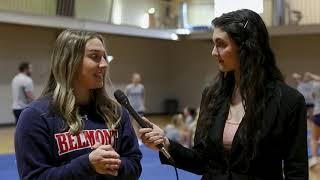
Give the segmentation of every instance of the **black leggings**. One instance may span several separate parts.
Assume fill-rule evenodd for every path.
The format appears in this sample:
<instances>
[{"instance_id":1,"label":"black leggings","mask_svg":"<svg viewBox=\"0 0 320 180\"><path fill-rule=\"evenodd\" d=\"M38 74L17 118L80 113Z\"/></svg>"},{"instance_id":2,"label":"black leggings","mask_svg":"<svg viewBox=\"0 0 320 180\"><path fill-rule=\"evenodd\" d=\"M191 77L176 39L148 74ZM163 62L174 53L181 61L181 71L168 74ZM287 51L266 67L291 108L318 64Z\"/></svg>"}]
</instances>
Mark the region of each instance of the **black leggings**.
<instances>
[{"instance_id":1,"label":"black leggings","mask_svg":"<svg viewBox=\"0 0 320 180\"><path fill-rule=\"evenodd\" d=\"M15 121L17 125L18 121L20 115L23 110L24 109L15 109L14 108L13 113L15 117Z\"/></svg>"}]
</instances>

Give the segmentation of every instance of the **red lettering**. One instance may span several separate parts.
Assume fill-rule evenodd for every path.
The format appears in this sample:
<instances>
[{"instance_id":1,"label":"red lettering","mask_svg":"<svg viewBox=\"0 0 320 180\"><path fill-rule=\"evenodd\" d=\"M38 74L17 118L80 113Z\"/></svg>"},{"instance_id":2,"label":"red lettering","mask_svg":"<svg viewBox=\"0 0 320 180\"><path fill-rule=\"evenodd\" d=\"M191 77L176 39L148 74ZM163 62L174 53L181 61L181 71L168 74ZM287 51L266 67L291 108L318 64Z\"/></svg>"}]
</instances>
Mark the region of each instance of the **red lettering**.
<instances>
[{"instance_id":1,"label":"red lettering","mask_svg":"<svg viewBox=\"0 0 320 180\"><path fill-rule=\"evenodd\" d=\"M66 153L68 150L69 152L69 149L68 144L66 140L67 140L65 134L61 133L62 134L55 134L55 138L58 146L59 152L58 151L59 155Z\"/></svg>"},{"instance_id":2,"label":"red lettering","mask_svg":"<svg viewBox=\"0 0 320 180\"><path fill-rule=\"evenodd\" d=\"M102 131L98 129L98 130L95 131L95 136L96 142L100 142L103 146L104 145L106 144L106 140Z\"/></svg>"},{"instance_id":3,"label":"red lettering","mask_svg":"<svg viewBox=\"0 0 320 180\"><path fill-rule=\"evenodd\" d=\"M79 150L84 148L91 147L97 142L99 142L104 145L108 144L113 145L115 140L116 139L118 135L118 131L116 130L100 129L96 129L98 130L84 130L83 133L76 135L71 135L69 132L54 134L58 148L58 152L60 156L61 155L72 151Z\"/></svg>"},{"instance_id":4,"label":"red lettering","mask_svg":"<svg viewBox=\"0 0 320 180\"><path fill-rule=\"evenodd\" d=\"M90 146L89 145L88 141L86 140L83 133L82 133L78 135L77 136L77 140L78 148L82 148Z\"/></svg>"},{"instance_id":5,"label":"red lettering","mask_svg":"<svg viewBox=\"0 0 320 180\"><path fill-rule=\"evenodd\" d=\"M77 142L75 145L74 136L69 133L66 133L69 145L69 151L72 151L78 148L77 146Z\"/></svg>"},{"instance_id":6,"label":"red lettering","mask_svg":"<svg viewBox=\"0 0 320 180\"><path fill-rule=\"evenodd\" d=\"M115 143L115 141L118 137L118 131L114 129L113 129L111 130L110 131L110 135L111 137L110 144L114 145Z\"/></svg>"},{"instance_id":7,"label":"red lettering","mask_svg":"<svg viewBox=\"0 0 320 180\"><path fill-rule=\"evenodd\" d=\"M89 141L90 146L93 146L95 143L94 134L94 130L86 130L88 131L84 131L85 138L88 143Z\"/></svg>"},{"instance_id":8,"label":"red lettering","mask_svg":"<svg viewBox=\"0 0 320 180\"><path fill-rule=\"evenodd\" d=\"M109 131L105 129L103 131L105 139L106 139L106 144L111 144L111 137L109 136L111 136Z\"/></svg>"}]
</instances>

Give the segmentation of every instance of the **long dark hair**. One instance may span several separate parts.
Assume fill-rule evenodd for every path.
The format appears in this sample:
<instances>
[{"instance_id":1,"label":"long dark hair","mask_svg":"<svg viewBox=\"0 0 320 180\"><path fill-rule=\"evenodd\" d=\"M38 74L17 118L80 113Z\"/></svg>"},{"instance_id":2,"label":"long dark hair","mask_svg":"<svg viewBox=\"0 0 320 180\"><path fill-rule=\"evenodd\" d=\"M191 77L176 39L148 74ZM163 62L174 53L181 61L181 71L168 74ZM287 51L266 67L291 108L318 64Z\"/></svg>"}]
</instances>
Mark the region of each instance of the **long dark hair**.
<instances>
[{"instance_id":1,"label":"long dark hair","mask_svg":"<svg viewBox=\"0 0 320 180\"><path fill-rule=\"evenodd\" d=\"M283 76L276 64L274 55L270 47L268 31L261 17L256 13L250 10L243 9L224 14L212 21L213 28L219 28L226 32L235 42L239 48L240 72L240 77L239 88L245 111L245 115L243 120L248 122L243 123L243 130L239 132L241 142L246 145L249 156L254 155L258 136L256 136L263 123L263 117L266 106L266 85L271 82L283 81ZM215 83L211 86L207 90L202 103L202 110L201 114L205 114L201 118L205 118L207 119L201 122L208 121L209 112L213 113L223 110L227 113L230 105L222 106L220 105L225 104L226 99L230 101L235 87L235 81L234 72L220 72ZM208 124L204 123L198 126L201 129L208 129ZM204 134L199 131L200 134Z\"/></svg>"}]
</instances>

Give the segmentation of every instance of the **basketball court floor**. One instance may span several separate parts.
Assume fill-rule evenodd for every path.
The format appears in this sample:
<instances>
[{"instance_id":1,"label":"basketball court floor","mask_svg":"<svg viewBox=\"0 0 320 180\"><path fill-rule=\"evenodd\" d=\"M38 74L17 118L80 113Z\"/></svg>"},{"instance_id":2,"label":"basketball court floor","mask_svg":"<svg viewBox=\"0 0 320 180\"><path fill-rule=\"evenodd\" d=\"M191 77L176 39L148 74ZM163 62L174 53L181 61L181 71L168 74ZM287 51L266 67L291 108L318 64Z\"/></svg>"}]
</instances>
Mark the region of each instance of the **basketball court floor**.
<instances>
[{"instance_id":1,"label":"basketball court floor","mask_svg":"<svg viewBox=\"0 0 320 180\"><path fill-rule=\"evenodd\" d=\"M13 141L15 128L13 127L0 127L0 140L1 144L0 149L0 179L7 180L17 180L19 179L17 171L14 153L14 145ZM157 180L164 179L171 180L169 179L175 180L175 175L174 170L171 166L161 165L158 157L158 153L151 150L142 145L140 148L143 154L142 164L143 170L142 174L140 178L142 180L151 180L149 179ZM199 180L202 178L199 176L179 169L179 175L181 180ZM317 166L309 170L310 174L310 180L320 180L320 165ZM163 127L168 120L159 120L163 118L154 118L157 119L152 121L155 122L162 127ZM310 135L310 133L307 134ZM310 150L309 153L310 156Z\"/></svg>"}]
</instances>

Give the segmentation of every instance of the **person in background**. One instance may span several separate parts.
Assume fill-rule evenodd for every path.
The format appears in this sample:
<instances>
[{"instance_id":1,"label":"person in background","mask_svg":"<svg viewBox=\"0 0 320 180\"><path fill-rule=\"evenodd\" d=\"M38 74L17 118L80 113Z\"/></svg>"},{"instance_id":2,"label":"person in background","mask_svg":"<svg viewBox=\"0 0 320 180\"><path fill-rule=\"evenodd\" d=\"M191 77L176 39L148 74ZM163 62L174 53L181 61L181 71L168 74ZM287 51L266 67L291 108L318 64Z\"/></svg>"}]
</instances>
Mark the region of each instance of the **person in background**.
<instances>
[{"instance_id":1,"label":"person in background","mask_svg":"<svg viewBox=\"0 0 320 180\"><path fill-rule=\"evenodd\" d=\"M276 59L270 46L268 30L260 15L251 10L243 9L223 14L212 21L213 29L212 41L213 45L212 55L218 63L219 72L216 81L203 90L200 108L200 112L195 135L194 145L192 149L188 149L166 137L162 129L144 118L154 128L143 128L139 131L143 143L151 149L159 151L157 145L162 144L170 153L176 167L201 175L203 180L308 180L309 174L308 168L306 107L303 95L285 83L283 76L276 64ZM165 164L172 164L164 155L160 153L160 161Z\"/></svg>"},{"instance_id":2,"label":"person in background","mask_svg":"<svg viewBox=\"0 0 320 180\"><path fill-rule=\"evenodd\" d=\"M190 142L191 140L190 144L190 147L193 147L194 145L194 140L196 129L199 116L200 110L200 108L197 108L196 113L194 120L189 126L188 128L190 133Z\"/></svg>"},{"instance_id":3,"label":"person in background","mask_svg":"<svg viewBox=\"0 0 320 180\"><path fill-rule=\"evenodd\" d=\"M130 103L135 111L137 111L142 117L145 113L145 91L144 86L141 82L141 77L139 73L134 73L132 74L131 83L126 86L125 90L125 94L126 94L128 98ZM131 122L134 128L136 135L138 135L138 131L139 127L138 123L136 121L132 120ZM141 139L139 137L138 141L139 145L142 145Z\"/></svg>"},{"instance_id":4,"label":"person in background","mask_svg":"<svg viewBox=\"0 0 320 180\"><path fill-rule=\"evenodd\" d=\"M196 118L195 120L197 114L196 113L196 109L195 109L191 107L188 106L183 109L183 114L185 121L186 128L186 132L188 132L189 133L184 133L189 135L188 139L189 141L189 142L185 144L188 144L183 146L187 147L191 147L191 146L193 143L193 138L192 140L193 132L193 131L195 127L194 126L196 122L195 123Z\"/></svg>"},{"instance_id":5,"label":"person in background","mask_svg":"<svg viewBox=\"0 0 320 180\"><path fill-rule=\"evenodd\" d=\"M40 98L32 102L22 113L15 132L15 149L18 171L20 179L40 179L113 180L138 180L142 170L140 161L142 157L136 136L130 122L129 113L108 96L106 89L106 77L109 81L107 54L102 36L96 33L78 30L65 30L58 37L55 43L51 58L51 63L48 80Z\"/></svg>"},{"instance_id":6,"label":"person in background","mask_svg":"<svg viewBox=\"0 0 320 180\"><path fill-rule=\"evenodd\" d=\"M132 78L132 82L128 85L126 86L125 91L125 92L128 97L129 101L132 106L139 114L143 115L145 112L145 91L144 86L141 82L141 77L139 73L133 73Z\"/></svg>"},{"instance_id":7,"label":"person in background","mask_svg":"<svg viewBox=\"0 0 320 180\"><path fill-rule=\"evenodd\" d=\"M189 128L195 119L196 114L196 110L194 108L190 107L186 107L183 109L183 113L185 120L185 122L188 127Z\"/></svg>"},{"instance_id":8,"label":"person in background","mask_svg":"<svg viewBox=\"0 0 320 180\"><path fill-rule=\"evenodd\" d=\"M22 62L19 66L19 72L13 79L11 84L12 88L12 96L13 102L12 106L13 112L15 119L16 124L17 124L19 117L21 113L26 107L26 106L34 100L34 92L33 94L34 88L33 81L31 77L32 71L32 65L28 62Z\"/></svg>"},{"instance_id":9,"label":"person in background","mask_svg":"<svg viewBox=\"0 0 320 180\"><path fill-rule=\"evenodd\" d=\"M183 139L182 137L181 130L185 124L184 125L184 120L182 114L177 114L172 116L171 123L170 123L164 128L164 132L166 136L172 140L181 144L183 144L182 139Z\"/></svg>"},{"instance_id":10,"label":"person in background","mask_svg":"<svg viewBox=\"0 0 320 180\"><path fill-rule=\"evenodd\" d=\"M296 89L304 96L306 102L307 114L307 118L312 121L313 115L314 103L314 99L312 95L313 91L313 87L314 79L312 79L312 76L313 74L309 72L305 72L303 76L297 73L293 73L292 76L295 81L296 85Z\"/></svg>"},{"instance_id":11,"label":"person in background","mask_svg":"<svg viewBox=\"0 0 320 180\"><path fill-rule=\"evenodd\" d=\"M304 79L309 81L306 81L310 83L312 82L312 94L314 107L312 107L312 113L310 116L311 122L311 136L310 141L311 153L311 157L309 163L309 167L312 168L319 164L318 155L319 144L320 134L320 76L317 75L306 71ZM310 107L307 106L309 109Z\"/></svg>"}]
</instances>

